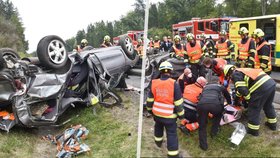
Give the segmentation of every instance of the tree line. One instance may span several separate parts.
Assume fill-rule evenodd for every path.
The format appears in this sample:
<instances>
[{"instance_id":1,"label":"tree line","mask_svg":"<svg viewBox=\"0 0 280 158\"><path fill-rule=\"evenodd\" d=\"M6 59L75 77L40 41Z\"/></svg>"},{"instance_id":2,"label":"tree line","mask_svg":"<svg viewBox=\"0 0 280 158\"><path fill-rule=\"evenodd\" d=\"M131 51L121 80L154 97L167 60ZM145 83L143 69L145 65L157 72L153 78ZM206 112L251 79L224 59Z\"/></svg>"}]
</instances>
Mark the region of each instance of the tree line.
<instances>
[{"instance_id":1,"label":"tree line","mask_svg":"<svg viewBox=\"0 0 280 158\"><path fill-rule=\"evenodd\" d=\"M165 35L171 35L171 30L172 24L189 20L194 17L206 18L223 17L247 17L274 14L280 14L280 0L164 0L164 1L150 4L149 15L149 27L148 36L153 38L156 34L161 38ZM103 20L95 23L91 23L84 29L78 30L76 34L71 38L66 40L67 50L71 51L83 38L87 39L90 45L97 48L101 44L105 35L108 35L112 38L125 33L129 30L144 30L145 0L136 0L132 7L133 9L126 14L121 16L120 20L110 21ZM16 7L8 0L0 0L0 47L9 47L17 50L18 51L24 51L28 50L28 41L25 40L24 29L23 25Z\"/></svg>"},{"instance_id":2,"label":"tree line","mask_svg":"<svg viewBox=\"0 0 280 158\"><path fill-rule=\"evenodd\" d=\"M25 38L24 29L22 21L19 16L18 10L15 7L9 0L6 1L0 0L0 48L7 47L12 48L17 51L24 52L29 49L28 48L28 42Z\"/></svg>"}]
</instances>

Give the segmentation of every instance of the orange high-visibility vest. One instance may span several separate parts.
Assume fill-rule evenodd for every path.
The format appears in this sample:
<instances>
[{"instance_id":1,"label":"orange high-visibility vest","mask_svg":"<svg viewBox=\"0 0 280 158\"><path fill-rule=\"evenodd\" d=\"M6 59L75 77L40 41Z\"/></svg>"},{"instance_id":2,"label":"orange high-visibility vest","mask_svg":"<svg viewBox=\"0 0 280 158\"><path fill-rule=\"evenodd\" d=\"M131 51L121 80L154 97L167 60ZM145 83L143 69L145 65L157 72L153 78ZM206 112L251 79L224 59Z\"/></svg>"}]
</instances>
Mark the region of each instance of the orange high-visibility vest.
<instances>
[{"instance_id":1,"label":"orange high-visibility vest","mask_svg":"<svg viewBox=\"0 0 280 158\"><path fill-rule=\"evenodd\" d=\"M221 43L220 44L217 40L216 47L218 51L217 56L223 56L221 57L225 56L228 56L229 55L228 51L229 52L227 45L228 40L224 41L226 42Z\"/></svg>"},{"instance_id":2,"label":"orange high-visibility vest","mask_svg":"<svg viewBox=\"0 0 280 158\"><path fill-rule=\"evenodd\" d=\"M176 48L176 46L174 45L172 46L174 50L176 55L178 55L182 57L184 57L184 52L183 54L184 50L184 49L182 45L181 44L181 49Z\"/></svg>"},{"instance_id":3,"label":"orange high-visibility vest","mask_svg":"<svg viewBox=\"0 0 280 158\"><path fill-rule=\"evenodd\" d=\"M160 48L160 41L159 40L156 42L154 42L154 48Z\"/></svg>"},{"instance_id":4,"label":"orange high-visibility vest","mask_svg":"<svg viewBox=\"0 0 280 158\"><path fill-rule=\"evenodd\" d=\"M258 54L256 54L255 57L255 68L260 68L260 62ZM271 71L272 70L271 61L271 50L270 48L270 52L268 64L268 69L266 70ZM256 49L257 52L265 45L271 46L270 45L268 42L264 41L261 45L259 45Z\"/></svg>"},{"instance_id":5,"label":"orange high-visibility vest","mask_svg":"<svg viewBox=\"0 0 280 158\"><path fill-rule=\"evenodd\" d=\"M190 58L190 62L195 62L199 59L200 59L202 55L202 51L201 46L199 41L196 41L196 43L194 47L191 47L190 43L187 43L186 48L187 50L187 54Z\"/></svg>"},{"instance_id":6,"label":"orange high-visibility vest","mask_svg":"<svg viewBox=\"0 0 280 158\"><path fill-rule=\"evenodd\" d=\"M152 85L151 90L154 96L154 102L152 110L153 114L154 114L157 116L163 116L161 117L171 116L174 112L174 86L175 80L174 80L170 78L166 80L162 80L158 79L152 80Z\"/></svg>"},{"instance_id":7,"label":"orange high-visibility vest","mask_svg":"<svg viewBox=\"0 0 280 158\"><path fill-rule=\"evenodd\" d=\"M195 123L189 123L184 126L190 131L193 131L199 128L199 126L198 122L193 122Z\"/></svg>"},{"instance_id":8,"label":"orange high-visibility vest","mask_svg":"<svg viewBox=\"0 0 280 158\"><path fill-rule=\"evenodd\" d=\"M153 41L151 41L150 40L149 45L150 48L153 47Z\"/></svg>"},{"instance_id":9,"label":"orange high-visibility vest","mask_svg":"<svg viewBox=\"0 0 280 158\"><path fill-rule=\"evenodd\" d=\"M187 85L184 90L183 97L185 99L195 104L199 103L198 102L198 97L202 92L202 88L197 85L195 83L193 84Z\"/></svg>"},{"instance_id":10,"label":"orange high-visibility vest","mask_svg":"<svg viewBox=\"0 0 280 158\"><path fill-rule=\"evenodd\" d=\"M261 69L246 68L236 68L237 71L240 71L254 80L260 75L263 74L265 74L263 70Z\"/></svg>"},{"instance_id":11,"label":"orange high-visibility vest","mask_svg":"<svg viewBox=\"0 0 280 158\"><path fill-rule=\"evenodd\" d=\"M238 58L242 60L246 60L249 56L249 46L252 39L250 38L248 38L247 42L244 44L243 45L240 40L240 44L239 42L238 47L239 53Z\"/></svg>"}]
</instances>

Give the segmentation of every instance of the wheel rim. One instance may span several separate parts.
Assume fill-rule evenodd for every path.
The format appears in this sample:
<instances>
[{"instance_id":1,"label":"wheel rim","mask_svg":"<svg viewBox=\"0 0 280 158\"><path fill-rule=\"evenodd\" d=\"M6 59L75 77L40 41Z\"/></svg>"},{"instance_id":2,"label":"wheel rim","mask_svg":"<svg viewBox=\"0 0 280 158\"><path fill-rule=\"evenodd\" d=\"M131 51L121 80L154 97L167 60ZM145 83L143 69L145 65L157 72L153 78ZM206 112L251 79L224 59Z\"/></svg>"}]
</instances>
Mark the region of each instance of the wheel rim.
<instances>
[{"instance_id":1,"label":"wheel rim","mask_svg":"<svg viewBox=\"0 0 280 158\"><path fill-rule=\"evenodd\" d=\"M125 40L125 44L128 51L131 52L132 52L133 46L132 48L132 43L130 39L131 38L126 38Z\"/></svg>"},{"instance_id":2,"label":"wheel rim","mask_svg":"<svg viewBox=\"0 0 280 158\"><path fill-rule=\"evenodd\" d=\"M64 45L65 44L58 40L54 40L52 41L51 41L48 47L48 55L51 61L56 64L60 64L64 62L66 57L66 50Z\"/></svg>"},{"instance_id":3,"label":"wheel rim","mask_svg":"<svg viewBox=\"0 0 280 158\"><path fill-rule=\"evenodd\" d=\"M147 56L145 59L145 70L148 70L150 66L150 62Z\"/></svg>"},{"instance_id":4,"label":"wheel rim","mask_svg":"<svg viewBox=\"0 0 280 158\"><path fill-rule=\"evenodd\" d=\"M6 52L3 54L3 57L6 61L8 57L12 57L14 59L18 59L18 57L12 53Z\"/></svg>"}]
</instances>

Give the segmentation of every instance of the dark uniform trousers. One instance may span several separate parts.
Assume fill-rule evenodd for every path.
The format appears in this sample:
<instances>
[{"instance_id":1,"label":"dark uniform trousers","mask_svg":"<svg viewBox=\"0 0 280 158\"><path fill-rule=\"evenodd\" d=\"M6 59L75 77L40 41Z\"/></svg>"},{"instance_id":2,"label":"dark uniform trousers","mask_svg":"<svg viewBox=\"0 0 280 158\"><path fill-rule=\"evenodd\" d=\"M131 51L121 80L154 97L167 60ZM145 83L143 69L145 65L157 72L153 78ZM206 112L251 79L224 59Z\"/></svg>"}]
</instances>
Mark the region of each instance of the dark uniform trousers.
<instances>
[{"instance_id":1,"label":"dark uniform trousers","mask_svg":"<svg viewBox=\"0 0 280 158\"><path fill-rule=\"evenodd\" d=\"M275 92L275 83L273 79L270 79L262 85L252 93L248 104L248 113L247 115L248 119L248 123L256 126L260 125L260 113L263 108L265 114L268 119L272 119L276 118L276 115L275 110L272 104L274 98Z\"/></svg>"},{"instance_id":2,"label":"dark uniform trousers","mask_svg":"<svg viewBox=\"0 0 280 158\"><path fill-rule=\"evenodd\" d=\"M197 111L184 107L185 114L184 112L185 118L191 123L199 121L198 120L198 116Z\"/></svg>"},{"instance_id":3,"label":"dark uniform trousers","mask_svg":"<svg viewBox=\"0 0 280 158\"><path fill-rule=\"evenodd\" d=\"M204 66L199 63L190 63L190 68L193 75L195 75L195 77L203 76L204 78L206 75L206 71Z\"/></svg>"},{"instance_id":4,"label":"dark uniform trousers","mask_svg":"<svg viewBox=\"0 0 280 158\"><path fill-rule=\"evenodd\" d=\"M215 136L218 132L220 124L220 120L221 120L223 114L222 114L224 109L222 104L221 104L218 100L216 104L212 103L213 104L202 103L198 103L197 108L198 114L199 132L199 137L200 147L205 150L209 149L208 148L207 141L207 133L206 128L207 130L208 115L209 111L212 115L213 113L213 120L211 130L211 136Z\"/></svg>"},{"instance_id":5,"label":"dark uniform trousers","mask_svg":"<svg viewBox=\"0 0 280 158\"><path fill-rule=\"evenodd\" d=\"M178 150L178 143L177 128L177 124L176 122L177 118L171 119L173 118L163 118L155 116L154 117L155 125L154 136L159 138L163 137L164 132L164 128L166 129L167 141L167 147L168 151L174 151Z\"/></svg>"}]
</instances>

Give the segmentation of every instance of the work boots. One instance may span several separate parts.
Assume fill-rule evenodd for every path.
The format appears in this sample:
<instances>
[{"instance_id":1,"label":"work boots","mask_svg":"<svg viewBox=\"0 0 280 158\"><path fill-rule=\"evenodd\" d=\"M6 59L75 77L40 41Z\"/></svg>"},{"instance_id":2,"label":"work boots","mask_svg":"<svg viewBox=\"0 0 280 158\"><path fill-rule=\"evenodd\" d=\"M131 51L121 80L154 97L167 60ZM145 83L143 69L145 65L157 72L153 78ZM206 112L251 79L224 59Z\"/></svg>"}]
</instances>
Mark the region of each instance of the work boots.
<instances>
[{"instance_id":1,"label":"work boots","mask_svg":"<svg viewBox=\"0 0 280 158\"><path fill-rule=\"evenodd\" d=\"M277 126L277 124L275 123L271 123L265 122L265 125L271 129L271 130L275 131Z\"/></svg>"},{"instance_id":2,"label":"work boots","mask_svg":"<svg viewBox=\"0 0 280 158\"><path fill-rule=\"evenodd\" d=\"M254 130L247 127L246 129L248 134L251 134L253 136L259 136L259 130Z\"/></svg>"},{"instance_id":3,"label":"work boots","mask_svg":"<svg viewBox=\"0 0 280 158\"><path fill-rule=\"evenodd\" d=\"M155 143L157 146L157 147L161 148L162 144L163 141L155 141Z\"/></svg>"}]
</instances>

